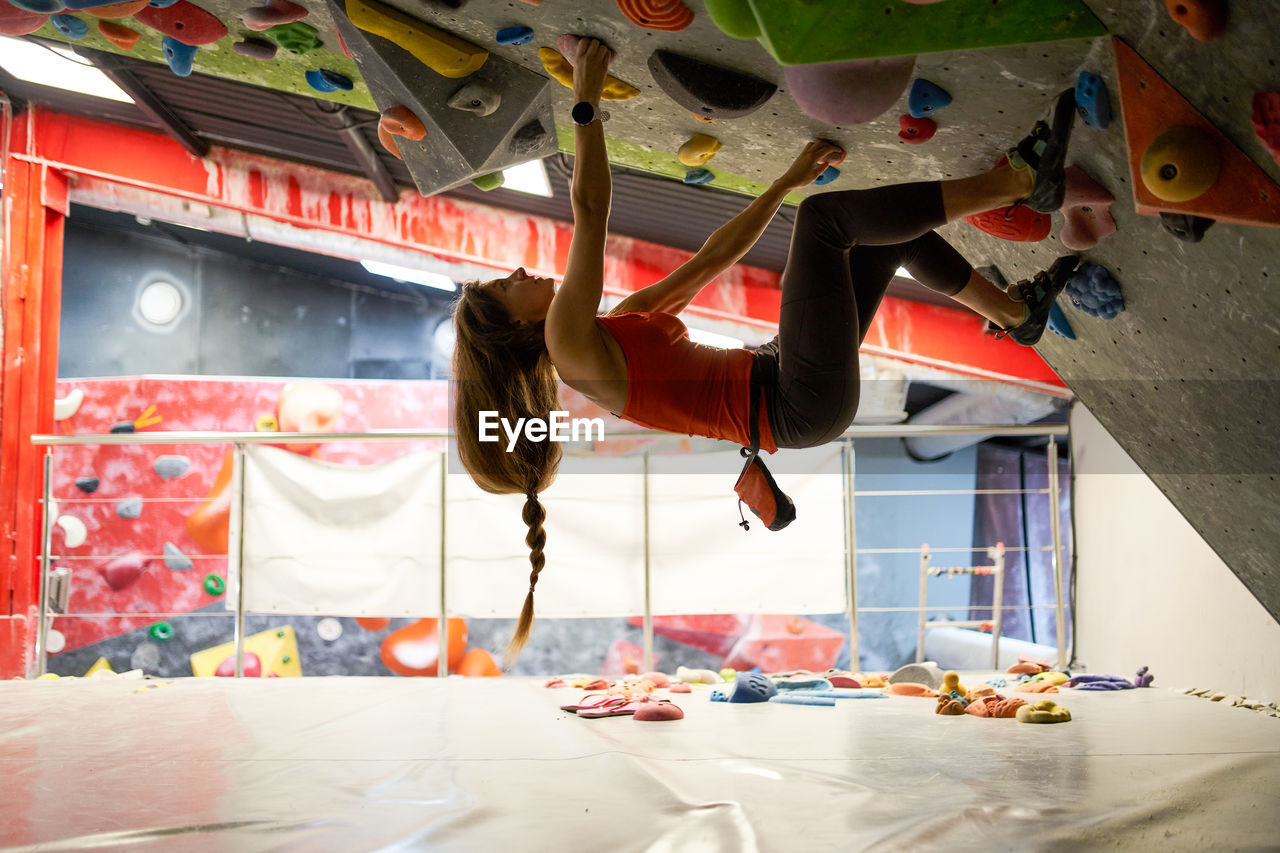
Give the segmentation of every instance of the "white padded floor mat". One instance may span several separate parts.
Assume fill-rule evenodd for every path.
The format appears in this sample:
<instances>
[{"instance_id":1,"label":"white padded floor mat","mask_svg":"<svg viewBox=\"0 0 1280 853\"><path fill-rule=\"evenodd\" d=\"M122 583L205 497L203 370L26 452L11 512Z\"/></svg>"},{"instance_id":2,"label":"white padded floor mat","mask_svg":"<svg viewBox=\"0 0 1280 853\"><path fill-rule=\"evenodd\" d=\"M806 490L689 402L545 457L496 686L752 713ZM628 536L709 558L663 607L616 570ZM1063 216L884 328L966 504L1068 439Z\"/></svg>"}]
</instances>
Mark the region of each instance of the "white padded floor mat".
<instances>
[{"instance_id":1,"label":"white padded floor mat","mask_svg":"<svg viewBox=\"0 0 1280 853\"><path fill-rule=\"evenodd\" d=\"M55 850L98 848L206 850L701 851L912 849L1274 849L1280 842L1280 720L1158 688L1112 692L1066 692L1055 698L1075 716L1070 724L1030 725L1006 719L936 716L930 699L842 700L834 707L710 703L707 691L672 696L687 714L680 722L637 722L628 717L582 720L558 709L583 691L543 688L539 679L308 678L235 680L0 682L0 850Z\"/></svg>"}]
</instances>

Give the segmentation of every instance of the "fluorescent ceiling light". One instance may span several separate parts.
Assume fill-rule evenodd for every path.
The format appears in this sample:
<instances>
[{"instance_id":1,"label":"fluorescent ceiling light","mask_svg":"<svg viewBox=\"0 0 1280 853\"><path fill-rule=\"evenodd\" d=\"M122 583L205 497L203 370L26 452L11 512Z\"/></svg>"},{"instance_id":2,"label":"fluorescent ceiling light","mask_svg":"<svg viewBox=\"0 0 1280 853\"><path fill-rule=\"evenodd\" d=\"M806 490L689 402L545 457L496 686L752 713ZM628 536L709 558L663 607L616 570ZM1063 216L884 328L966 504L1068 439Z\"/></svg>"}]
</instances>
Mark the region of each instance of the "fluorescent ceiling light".
<instances>
[{"instance_id":1,"label":"fluorescent ceiling light","mask_svg":"<svg viewBox=\"0 0 1280 853\"><path fill-rule=\"evenodd\" d=\"M451 292L456 292L455 282L447 276L438 273L369 260L362 260L361 264L370 273L391 278L397 281L414 283Z\"/></svg>"},{"instance_id":2,"label":"fluorescent ceiling light","mask_svg":"<svg viewBox=\"0 0 1280 853\"><path fill-rule=\"evenodd\" d=\"M69 50L61 47L46 47L24 39L0 36L0 67L16 78L28 82L97 97L133 104L133 99L117 86L98 69Z\"/></svg>"},{"instance_id":3,"label":"fluorescent ceiling light","mask_svg":"<svg viewBox=\"0 0 1280 853\"><path fill-rule=\"evenodd\" d=\"M552 192L545 168L541 160L533 160L522 164L503 170L504 180L502 188L551 198Z\"/></svg>"},{"instance_id":4,"label":"fluorescent ceiling light","mask_svg":"<svg viewBox=\"0 0 1280 853\"><path fill-rule=\"evenodd\" d=\"M908 270L904 267L899 267L896 271L896 276L905 278L915 280Z\"/></svg>"},{"instance_id":5,"label":"fluorescent ceiling light","mask_svg":"<svg viewBox=\"0 0 1280 853\"><path fill-rule=\"evenodd\" d=\"M724 349L740 348L744 346L743 340L707 331L693 327L688 327L690 339L697 343Z\"/></svg>"}]
</instances>

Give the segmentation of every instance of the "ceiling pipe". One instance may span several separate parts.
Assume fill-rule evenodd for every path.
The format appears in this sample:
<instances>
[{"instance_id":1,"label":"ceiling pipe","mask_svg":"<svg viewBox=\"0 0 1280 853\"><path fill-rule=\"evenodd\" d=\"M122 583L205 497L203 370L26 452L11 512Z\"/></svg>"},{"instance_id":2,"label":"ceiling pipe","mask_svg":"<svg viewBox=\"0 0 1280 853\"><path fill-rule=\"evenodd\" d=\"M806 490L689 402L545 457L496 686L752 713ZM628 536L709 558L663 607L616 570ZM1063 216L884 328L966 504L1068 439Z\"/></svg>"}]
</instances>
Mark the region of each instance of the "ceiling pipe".
<instances>
[{"instance_id":1,"label":"ceiling pipe","mask_svg":"<svg viewBox=\"0 0 1280 853\"><path fill-rule=\"evenodd\" d=\"M973 424L1026 424L1038 421L1058 410L1062 401L996 383L982 383L1000 386L982 394L960 391L917 413L908 419L908 424L950 425ZM908 452L916 460L929 461L940 459L955 451L984 441L991 435L944 435L908 437L903 440Z\"/></svg>"}]
</instances>

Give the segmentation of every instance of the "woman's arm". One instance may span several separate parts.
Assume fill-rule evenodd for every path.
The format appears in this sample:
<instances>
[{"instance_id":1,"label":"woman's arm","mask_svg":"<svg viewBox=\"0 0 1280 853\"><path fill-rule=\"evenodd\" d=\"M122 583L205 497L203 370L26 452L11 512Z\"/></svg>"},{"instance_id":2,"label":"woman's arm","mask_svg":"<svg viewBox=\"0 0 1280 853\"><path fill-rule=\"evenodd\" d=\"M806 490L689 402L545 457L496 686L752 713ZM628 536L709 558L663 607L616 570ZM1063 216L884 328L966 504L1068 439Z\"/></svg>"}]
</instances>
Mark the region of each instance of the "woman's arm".
<instances>
[{"instance_id":1,"label":"woman's arm","mask_svg":"<svg viewBox=\"0 0 1280 853\"><path fill-rule=\"evenodd\" d=\"M742 212L713 233L694 257L664 279L627 297L611 313L630 311L656 311L677 314L716 276L733 266L757 241L776 213L788 193L814 181L840 149L832 143L816 141L809 143L785 173L775 181Z\"/></svg>"},{"instance_id":2,"label":"woman's arm","mask_svg":"<svg viewBox=\"0 0 1280 853\"><path fill-rule=\"evenodd\" d=\"M549 352L563 379L592 378L600 358L610 358L595 321L603 289L605 243L611 200L611 180L602 122L598 118L586 126L575 125L575 160L571 188L574 225L564 278L548 309L545 332ZM608 48L596 40L583 38L579 43L574 65L574 102L586 101L597 109L611 55Z\"/></svg>"}]
</instances>

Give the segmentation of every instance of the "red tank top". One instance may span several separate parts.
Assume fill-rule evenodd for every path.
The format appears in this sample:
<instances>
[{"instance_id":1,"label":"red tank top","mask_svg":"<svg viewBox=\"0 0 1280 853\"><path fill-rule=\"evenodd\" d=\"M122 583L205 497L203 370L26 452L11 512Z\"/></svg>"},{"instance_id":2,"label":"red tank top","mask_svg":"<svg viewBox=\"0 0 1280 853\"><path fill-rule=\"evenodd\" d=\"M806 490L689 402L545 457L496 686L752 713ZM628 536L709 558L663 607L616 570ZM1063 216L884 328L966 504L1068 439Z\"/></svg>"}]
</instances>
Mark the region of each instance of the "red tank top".
<instances>
[{"instance_id":1,"label":"red tank top","mask_svg":"<svg viewBox=\"0 0 1280 853\"><path fill-rule=\"evenodd\" d=\"M691 342L686 326L675 315L653 312L631 312L597 317L621 347L627 362L628 394L621 417L641 426L682 434L728 440L749 447L750 379L754 356L747 349L722 349ZM771 453L777 450L769 425L762 391L758 419L761 449Z\"/></svg>"}]
</instances>

